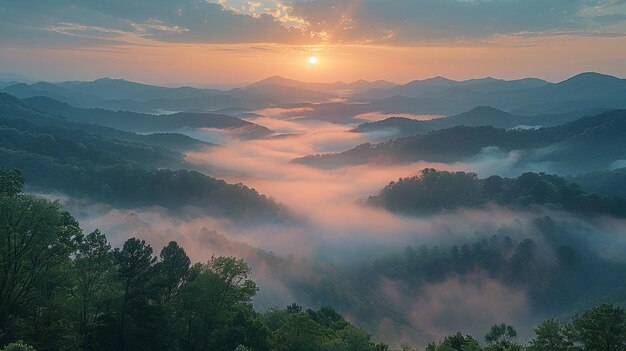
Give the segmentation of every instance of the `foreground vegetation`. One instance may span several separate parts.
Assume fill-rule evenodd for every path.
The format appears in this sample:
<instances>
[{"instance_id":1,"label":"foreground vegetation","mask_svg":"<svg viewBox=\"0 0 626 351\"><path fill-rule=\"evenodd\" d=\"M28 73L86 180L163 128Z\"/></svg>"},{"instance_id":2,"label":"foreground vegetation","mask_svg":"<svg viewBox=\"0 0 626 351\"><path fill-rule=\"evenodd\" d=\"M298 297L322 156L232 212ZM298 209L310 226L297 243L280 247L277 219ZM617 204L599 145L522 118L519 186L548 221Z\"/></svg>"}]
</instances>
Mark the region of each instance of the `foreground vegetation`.
<instances>
[{"instance_id":1,"label":"foreground vegetation","mask_svg":"<svg viewBox=\"0 0 626 351\"><path fill-rule=\"evenodd\" d=\"M274 308L260 314L250 304L259 288L250 278L251 269L243 260L232 257L213 257L207 262L193 264L183 249L172 241L156 255L149 244L136 238L128 239L121 248L112 248L105 235L98 231L84 234L75 219L55 202L22 193L24 180L20 172L0 170L0 343L6 351L53 350L294 350L310 351L388 350L388 346L374 342L368 333L353 325L331 307L306 310L294 303L284 309ZM612 305L602 304L563 323L555 319L547 319L536 328L534 338L525 346L518 343L515 328L507 325L494 325L481 342L473 336L455 334L427 346L429 351L468 350L623 350L626 346L626 313L622 308Z\"/></svg>"},{"instance_id":2,"label":"foreground vegetation","mask_svg":"<svg viewBox=\"0 0 626 351\"><path fill-rule=\"evenodd\" d=\"M505 324L493 325L488 333L483 337L487 346L481 347L478 341L472 336L459 333L447 337L439 343L431 343L426 347L426 351L543 351L614 351L623 350L626 346L626 314L624 309L608 304L601 304L581 314L575 315L569 323L564 323L554 318L547 318L534 329L534 338L525 346L518 342L518 334L514 327Z\"/></svg>"},{"instance_id":3,"label":"foreground vegetation","mask_svg":"<svg viewBox=\"0 0 626 351\"><path fill-rule=\"evenodd\" d=\"M348 349L349 344L361 350L377 350L385 348L372 342L370 335L352 325L330 307L304 311L295 304L283 310L274 309L262 314L253 309L251 301L259 289L249 277L251 270L243 260L230 257L213 257L208 262L192 264L184 250L174 242L170 242L157 256L145 241L134 238L128 239L121 248L113 249L104 234L98 231L84 234L75 220L56 203L20 192L24 181L18 170L0 172L0 228L2 237L0 253L0 344L21 340L41 350L233 350L241 345L251 350L294 350L313 345L321 349Z\"/></svg>"}]
</instances>

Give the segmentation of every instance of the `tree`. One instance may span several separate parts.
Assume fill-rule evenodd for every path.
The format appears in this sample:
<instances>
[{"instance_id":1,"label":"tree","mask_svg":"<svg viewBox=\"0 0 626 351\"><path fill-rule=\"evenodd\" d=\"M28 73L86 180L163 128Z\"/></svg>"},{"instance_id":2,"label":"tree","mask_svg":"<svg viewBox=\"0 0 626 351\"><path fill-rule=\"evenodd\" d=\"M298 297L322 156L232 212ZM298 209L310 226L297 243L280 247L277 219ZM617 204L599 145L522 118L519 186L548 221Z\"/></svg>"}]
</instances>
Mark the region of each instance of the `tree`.
<instances>
[{"instance_id":1,"label":"tree","mask_svg":"<svg viewBox=\"0 0 626 351\"><path fill-rule=\"evenodd\" d=\"M7 170L0 168L0 196L6 196L11 197L21 193L25 180L22 175L20 171L15 169Z\"/></svg>"},{"instance_id":2,"label":"tree","mask_svg":"<svg viewBox=\"0 0 626 351\"><path fill-rule=\"evenodd\" d=\"M191 261L185 251L176 242L172 241L160 251L160 261L157 265L161 279L160 283L164 291L164 299L167 301L175 294L188 277Z\"/></svg>"},{"instance_id":3,"label":"tree","mask_svg":"<svg viewBox=\"0 0 626 351\"><path fill-rule=\"evenodd\" d=\"M458 333L450 336L445 337L442 343L437 347L437 351L480 351L480 346L477 340L473 337L469 335L462 335L459 331Z\"/></svg>"},{"instance_id":4,"label":"tree","mask_svg":"<svg viewBox=\"0 0 626 351\"><path fill-rule=\"evenodd\" d=\"M302 307L299 305L295 303L290 304L292 305L287 306L286 310L288 314L289 313L298 313L302 311Z\"/></svg>"},{"instance_id":5,"label":"tree","mask_svg":"<svg viewBox=\"0 0 626 351\"><path fill-rule=\"evenodd\" d=\"M576 350L573 340L571 340L571 334L567 326L562 324L558 319L550 318L545 320L534 329L535 337L530 343L529 350L534 351L569 351Z\"/></svg>"},{"instance_id":6,"label":"tree","mask_svg":"<svg viewBox=\"0 0 626 351\"><path fill-rule=\"evenodd\" d=\"M594 351L614 351L623 350L626 345L626 315L624 309L611 304L602 304L585 312L581 315L575 315L572 320L572 324L576 334L577 341L581 343L585 350Z\"/></svg>"},{"instance_id":7,"label":"tree","mask_svg":"<svg viewBox=\"0 0 626 351\"><path fill-rule=\"evenodd\" d=\"M366 331L352 326L346 326L346 327L337 331L320 344L320 349L327 351L371 351L376 351L381 350L380 346L372 342L371 337Z\"/></svg>"},{"instance_id":8,"label":"tree","mask_svg":"<svg viewBox=\"0 0 626 351\"><path fill-rule=\"evenodd\" d=\"M494 351L503 351L520 350L522 349L520 345L516 343L517 337L517 332L514 327L503 323L501 324L497 324L492 326L489 333L485 336L485 340L489 346L485 350Z\"/></svg>"},{"instance_id":9,"label":"tree","mask_svg":"<svg viewBox=\"0 0 626 351\"><path fill-rule=\"evenodd\" d=\"M219 334L217 329L228 327L238 311L237 306L249 304L252 298L258 290L257 286L249 277L251 270L244 260L231 257L212 257L210 261L205 264L199 263L194 265L190 271L189 278L182 288L177 298L177 308L181 313L180 318L184 326L184 336L183 347L188 350L201 350L216 349L215 343ZM234 342L238 340L230 340Z\"/></svg>"},{"instance_id":10,"label":"tree","mask_svg":"<svg viewBox=\"0 0 626 351\"><path fill-rule=\"evenodd\" d=\"M275 349L278 351L309 351L318 350L321 344L324 340L324 329L317 324L305 313L301 312L290 313L285 324L276 331L276 340Z\"/></svg>"},{"instance_id":11,"label":"tree","mask_svg":"<svg viewBox=\"0 0 626 351\"><path fill-rule=\"evenodd\" d=\"M122 250L115 250L115 257L119 268L118 275L123 291L121 307L119 314L118 350L122 351L127 349L126 343L128 334L132 334L127 322L129 314L132 318L134 313L146 312L144 308L148 307L146 301L150 296L151 290L151 286L156 258L152 256L153 251L150 245L146 244L144 240L139 240L135 238L130 238L123 245ZM151 335L154 340L159 335Z\"/></svg>"},{"instance_id":12,"label":"tree","mask_svg":"<svg viewBox=\"0 0 626 351\"><path fill-rule=\"evenodd\" d=\"M22 317L34 317L38 302L36 298L43 289L58 288L61 283L50 280L60 278L55 274L51 274L67 262L75 244L75 239L82 234L77 222L69 213L62 211L58 203L28 195L22 195L17 190L21 185L9 186L9 191L4 183L0 198L0 344L12 334L13 321ZM0 178L7 178L6 172L0 172ZM10 178L18 175L14 174Z\"/></svg>"},{"instance_id":13,"label":"tree","mask_svg":"<svg viewBox=\"0 0 626 351\"><path fill-rule=\"evenodd\" d=\"M72 264L75 286L71 294L72 299L79 307L79 333L82 338L82 350L91 350L91 332L98 320L105 311L105 304L112 299L118 290L114 278L116 268L113 253L111 246L104 234L96 230L87 235L78 243Z\"/></svg>"}]
</instances>

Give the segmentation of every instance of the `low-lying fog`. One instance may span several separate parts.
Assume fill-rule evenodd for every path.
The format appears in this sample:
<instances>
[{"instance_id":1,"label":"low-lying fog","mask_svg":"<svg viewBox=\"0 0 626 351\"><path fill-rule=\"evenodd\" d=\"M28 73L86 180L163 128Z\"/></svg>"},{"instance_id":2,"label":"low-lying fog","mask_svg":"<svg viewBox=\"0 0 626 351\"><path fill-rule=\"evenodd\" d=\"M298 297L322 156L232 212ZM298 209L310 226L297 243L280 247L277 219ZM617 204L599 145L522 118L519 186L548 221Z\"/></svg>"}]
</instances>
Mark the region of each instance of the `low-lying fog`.
<instances>
[{"instance_id":1,"label":"low-lying fog","mask_svg":"<svg viewBox=\"0 0 626 351\"><path fill-rule=\"evenodd\" d=\"M525 225L540 213L518 213L495 207L482 210L462 210L425 217L403 217L375 208L362 206L360 201L376 193L390 181L417 174L422 168L430 167L442 170L460 170L476 172L482 177L494 174L517 176L523 171L515 166L520 155L488 149L467 162L450 164L422 162L390 166L370 165L329 170L313 169L289 161L303 155L341 151L363 143L380 141L390 136L383 134L360 134L348 132L349 126L298 118L293 110L273 110L256 111L264 116L249 119L286 136L259 140L241 140L213 130L187 131L191 136L222 145L186 154L188 161L207 174L234 183L241 182L285 204L302 218L293 222L244 225L228 219L192 216L177 218L158 208L121 210L76 199L62 199L67 209L75 215L87 231L99 228L108 234L114 245L120 245L127 237L136 236L151 242L156 252L170 240L178 241L195 261L203 261L215 254L240 255L250 263L261 290L255 302L259 307L282 306L295 302L306 305L307 301L292 290L286 280L322 281L320 267L351 266L394 252L401 252L405 246L451 242L464 238L478 238L478 233L494 231L499 228L520 226L524 235L530 235ZM467 279L452 278L444 282L425 286L416 291L391 280L372 280L385 304L396 306L403 322L395 321L393 316L372 321L367 327L378 336L393 344L403 340L422 344L441 335L458 331L482 333L493 323L508 322L527 332L540 316L530 315L526 290L510 288L477 272ZM601 232L608 238L617 233L626 234L626 222L609 219L585 224L565 215L566 220L577 223L580 233ZM612 251L606 251L606 246L596 248L599 252L613 252L625 243L612 238ZM545 165L530 165L533 171L549 170ZM274 258L285 259L284 263L271 263Z\"/></svg>"}]
</instances>

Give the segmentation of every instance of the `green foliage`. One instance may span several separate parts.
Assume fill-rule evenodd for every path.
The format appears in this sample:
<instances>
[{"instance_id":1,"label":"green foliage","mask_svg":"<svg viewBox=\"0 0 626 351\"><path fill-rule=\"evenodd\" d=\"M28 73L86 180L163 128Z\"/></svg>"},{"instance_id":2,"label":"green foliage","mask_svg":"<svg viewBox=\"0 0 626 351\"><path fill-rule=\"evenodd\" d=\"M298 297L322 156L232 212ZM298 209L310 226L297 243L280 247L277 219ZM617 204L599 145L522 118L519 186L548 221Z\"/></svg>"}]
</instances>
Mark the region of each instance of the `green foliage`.
<instances>
[{"instance_id":1,"label":"green foliage","mask_svg":"<svg viewBox=\"0 0 626 351\"><path fill-rule=\"evenodd\" d=\"M25 181L22 176L20 171L15 169L7 170L0 168L0 196L7 196L9 197L14 196L21 192Z\"/></svg>"},{"instance_id":2,"label":"green foliage","mask_svg":"<svg viewBox=\"0 0 626 351\"><path fill-rule=\"evenodd\" d=\"M384 351L388 349L386 345L374 343L370 335L364 331L352 325L331 307L323 307L315 311L309 309L305 311L295 308L300 306L293 304L282 311L273 309L267 312L264 317L268 324L275 326L273 349L277 350L325 351Z\"/></svg>"},{"instance_id":3,"label":"green foliage","mask_svg":"<svg viewBox=\"0 0 626 351\"><path fill-rule=\"evenodd\" d=\"M568 181L574 182L580 185L585 191L604 196L613 196L626 197L626 187L623 185L626 184L626 168L619 168L619 169L600 171L579 175L572 177L567 177Z\"/></svg>"},{"instance_id":4,"label":"green foliage","mask_svg":"<svg viewBox=\"0 0 626 351\"><path fill-rule=\"evenodd\" d=\"M432 343L427 346L427 350L432 351L480 351L481 349L479 342L475 338L470 335L464 335L459 332L457 334L446 336L442 342L438 344Z\"/></svg>"},{"instance_id":5,"label":"green foliage","mask_svg":"<svg viewBox=\"0 0 626 351\"><path fill-rule=\"evenodd\" d=\"M64 281L62 270L69 262L69 257L82 233L77 222L66 212L62 211L58 203L20 193L16 190L4 192L0 197L0 268L0 331L0 343L20 336L24 337L30 335L40 339L56 336L56 332L49 330L36 331L31 329L19 329L24 320L35 322L56 312L55 308L42 309L48 304L55 304L58 295L63 293L63 289L58 285ZM12 188L19 189L19 185ZM51 336L45 333L52 332Z\"/></svg>"},{"instance_id":6,"label":"green foliage","mask_svg":"<svg viewBox=\"0 0 626 351\"><path fill-rule=\"evenodd\" d=\"M151 246L144 241L134 238L128 239L121 248L113 249L103 233L96 231L84 235L74 219L54 202L21 193L16 190L0 194L0 267L12 269L0 269L0 342L9 350L199 350L231 351L236 350L386 351L388 346L373 342L370 334L353 325L333 308L305 309L296 304L258 314L250 304L258 289L250 277L251 269L243 260L231 257L213 257L208 262L193 264L184 250L174 242L168 243L156 258ZM448 269L462 271L471 267L467 262L482 266L484 271L508 272L514 276L535 275L536 243L528 238L515 243L508 235L501 239L496 236L489 239L482 239L471 245L454 246L447 252L435 247L407 248L403 257L375 263L388 270L401 263L425 279L436 279ZM584 351L623 350L626 346L626 313L621 307L603 304L574 317L568 325L551 318L538 325L527 350ZM504 324L493 325L485 339L487 345L483 350L522 350L514 327ZM426 347L432 351L477 351L482 348L472 336L456 333ZM557 224L549 216L533 222L554 249L557 258L564 247ZM575 254L565 253L567 268ZM32 348L15 340L25 340Z\"/></svg>"},{"instance_id":7,"label":"green foliage","mask_svg":"<svg viewBox=\"0 0 626 351\"><path fill-rule=\"evenodd\" d=\"M16 341L18 342L11 343L4 347L4 348L0 349L0 351L37 351L33 347L28 345L21 341Z\"/></svg>"},{"instance_id":8,"label":"green foliage","mask_svg":"<svg viewBox=\"0 0 626 351\"><path fill-rule=\"evenodd\" d=\"M380 206L394 212L416 214L422 214L463 207L476 208L491 203L518 208L525 208L538 205L585 214L605 214L626 218L626 199L615 197L603 197L583 192L578 185L566 182L564 178L554 175L547 175L543 173L525 173L516 178L502 178L496 175L480 180L474 173L438 171L433 169L424 169L420 176L400 179L396 182L392 182L383 189L378 196L370 197L367 203Z\"/></svg>"},{"instance_id":9,"label":"green foliage","mask_svg":"<svg viewBox=\"0 0 626 351\"><path fill-rule=\"evenodd\" d=\"M164 298L168 299L172 298L188 277L190 272L191 261L182 247L180 247L176 242L172 241L161 250L159 262L157 264L157 269L159 270L160 284L164 290Z\"/></svg>"},{"instance_id":10,"label":"green foliage","mask_svg":"<svg viewBox=\"0 0 626 351\"><path fill-rule=\"evenodd\" d=\"M530 343L528 347L529 351L574 351L578 349L576 348L574 338L572 327L562 324L557 318L549 318L545 320L534 329L535 337Z\"/></svg>"},{"instance_id":11,"label":"green foliage","mask_svg":"<svg viewBox=\"0 0 626 351\"><path fill-rule=\"evenodd\" d=\"M232 257L212 257L208 262L192 264L186 252L175 242L168 243L156 258L151 246L143 240L131 237L119 248L113 249L104 234L97 230L84 235L76 221L55 202L20 193L22 181L19 172L0 170L3 187L0 197L0 307L0 344L12 343L5 350L35 350L15 340L24 340L42 351L81 350L174 350L222 351L243 350L264 351L284 349L286 344L300 349L323 350L385 350L385 346L373 344L370 335L349 323L331 307L305 311L295 303L285 310L270 310L264 317L254 310L251 303L259 288L250 278L251 270L245 261Z\"/></svg>"},{"instance_id":12,"label":"green foliage","mask_svg":"<svg viewBox=\"0 0 626 351\"><path fill-rule=\"evenodd\" d=\"M102 313L119 297L120 283L115 279L118 268L109 242L104 234L97 230L85 236L78 243L71 266L72 286L68 302L79 317L77 346L81 345L85 349L91 349L94 330L103 326Z\"/></svg>"},{"instance_id":13,"label":"green foliage","mask_svg":"<svg viewBox=\"0 0 626 351\"><path fill-rule=\"evenodd\" d=\"M497 324L492 326L488 334L484 338L489 345L498 344L506 345L511 344L517 339L517 332L514 327L506 324Z\"/></svg>"},{"instance_id":14,"label":"green foliage","mask_svg":"<svg viewBox=\"0 0 626 351\"><path fill-rule=\"evenodd\" d=\"M626 349L626 313L623 308L610 304L601 304L574 316L570 323L563 323L555 318L548 318L538 325L534 330L535 335L526 347L517 342L517 332L512 326L505 324L494 324L485 338L487 344L483 349L479 346L478 342L469 335L464 336L460 333L448 336L441 343L430 342L425 350L430 351L464 350L505 351L517 350L538 351L618 351Z\"/></svg>"},{"instance_id":15,"label":"green foliage","mask_svg":"<svg viewBox=\"0 0 626 351\"><path fill-rule=\"evenodd\" d=\"M626 313L624 309L610 304L601 304L581 314L573 317L572 324L575 331L575 339L582 345L584 350L596 350L617 351L626 349Z\"/></svg>"},{"instance_id":16,"label":"green foliage","mask_svg":"<svg viewBox=\"0 0 626 351\"><path fill-rule=\"evenodd\" d=\"M475 207L481 204L481 191L476 174L461 172L439 172L433 169L424 169L420 177L401 179L397 182L393 182L386 186L378 197L369 199L370 204L379 204L392 211L403 212L430 212L461 207Z\"/></svg>"}]
</instances>

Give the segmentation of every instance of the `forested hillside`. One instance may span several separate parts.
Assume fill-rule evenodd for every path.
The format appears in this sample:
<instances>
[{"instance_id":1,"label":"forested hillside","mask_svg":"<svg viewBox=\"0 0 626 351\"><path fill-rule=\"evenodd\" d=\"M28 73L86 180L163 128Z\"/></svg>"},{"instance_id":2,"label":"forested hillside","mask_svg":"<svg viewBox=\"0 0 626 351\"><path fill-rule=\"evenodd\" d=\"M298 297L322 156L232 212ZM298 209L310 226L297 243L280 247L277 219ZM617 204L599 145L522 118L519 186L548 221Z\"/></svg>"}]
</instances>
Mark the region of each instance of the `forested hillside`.
<instances>
[{"instance_id":1,"label":"forested hillside","mask_svg":"<svg viewBox=\"0 0 626 351\"><path fill-rule=\"evenodd\" d=\"M321 168L334 168L371 163L383 163L390 164L422 161L435 162L448 162L463 161L477 155L486 148L491 147L504 152L521 151L523 155L518 162L523 166L525 162L530 163L547 163L556 170L563 172L577 173L606 168L617 160L626 159L626 110L615 110L590 117L586 117L559 126L527 130L515 129L511 130L494 128L490 126L469 127L461 126L434 131L426 134L396 139L388 142L376 144L363 144L344 152L327 154L311 155L293 160L295 162Z\"/></svg>"},{"instance_id":2,"label":"forested hillside","mask_svg":"<svg viewBox=\"0 0 626 351\"><path fill-rule=\"evenodd\" d=\"M596 215L626 216L626 199L619 197L606 197L584 192L576 183L568 183L563 177L527 172L516 178L503 178L495 175L480 180L475 173L438 171L433 169L424 169L419 176L402 178L387 185L379 194L368 199L368 204L383 207L391 211L400 213L422 215L444 210L463 208L480 208L490 203L519 209L534 206L544 206L557 210L567 211L591 216Z\"/></svg>"},{"instance_id":3,"label":"forested hillside","mask_svg":"<svg viewBox=\"0 0 626 351\"><path fill-rule=\"evenodd\" d=\"M186 146L191 149L197 148L201 142L182 135L168 134L139 135L106 127L63 120L38 111L28 104L3 93L0 97L0 162L4 167L21 169L28 181L27 185L34 190L48 192L57 192L123 207L161 206L177 212L186 206L195 206L206 213L236 217L240 219L265 216L271 219L287 218L288 214L284 207L242 184L230 184L186 168L192 168L184 159L184 155L167 147L173 143L179 148Z\"/></svg>"},{"instance_id":4,"label":"forested hillside","mask_svg":"<svg viewBox=\"0 0 626 351\"><path fill-rule=\"evenodd\" d=\"M41 96L24 99L24 102L48 115L82 123L92 123L132 132L170 132L185 128L212 128L230 131L238 131L241 137L252 138L265 137L274 134L271 130L256 124L231 116L221 114L180 112L167 115L154 115L123 111L112 111L104 109L82 109L48 98Z\"/></svg>"},{"instance_id":5,"label":"forested hillside","mask_svg":"<svg viewBox=\"0 0 626 351\"><path fill-rule=\"evenodd\" d=\"M557 114L523 115L513 114L487 106L478 106L468 111L455 115L427 120L418 120L400 117L392 117L379 121L363 123L351 130L358 133L381 132L392 132L394 137L410 136L458 126L476 127L481 126L490 126L503 129L524 128L532 128L556 126L570 122L585 116L592 116L601 113L603 109L594 109Z\"/></svg>"}]
</instances>

